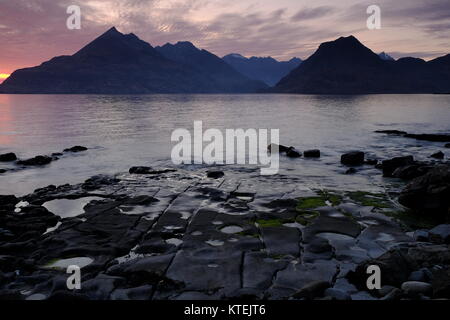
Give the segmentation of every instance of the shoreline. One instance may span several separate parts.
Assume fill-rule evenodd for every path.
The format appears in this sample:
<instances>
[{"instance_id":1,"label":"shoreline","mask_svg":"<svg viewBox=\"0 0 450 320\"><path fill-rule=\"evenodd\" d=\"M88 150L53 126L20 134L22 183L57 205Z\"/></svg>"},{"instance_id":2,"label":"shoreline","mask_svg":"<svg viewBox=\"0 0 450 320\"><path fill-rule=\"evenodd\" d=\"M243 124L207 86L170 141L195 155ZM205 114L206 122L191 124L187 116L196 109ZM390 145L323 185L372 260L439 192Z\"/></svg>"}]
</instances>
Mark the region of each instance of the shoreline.
<instances>
[{"instance_id":1,"label":"shoreline","mask_svg":"<svg viewBox=\"0 0 450 320\"><path fill-rule=\"evenodd\" d=\"M449 229L435 230L420 219L412 221L418 231L411 229L400 218L411 217L390 195L340 190L314 190L303 186L297 178L284 175L263 177L258 175L257 170L220 166L192 170L160 168L130 169L130 173L93 177L78 185L47 186L19 199L12 196L1 198L2 227L0 298L37 299L81 298L86 299L222 299L241 298L264 299L339 299L350 300L440 298L448 296L441 287L450 283L447 279L435 284L431 277L436 274L440 277L450 264L450 251L445 233ZM371 291L364 288L366 275L364 268L370 262L384 264L383 276L402 265L401 275L383 282L384 289ZM66 266L73 262L83 264L81 290L72 291L65 289ZM411 275L425 284L422 292L411 293L409 286ZM399 251L407 258L407 263L398 260Z\"/></svg>"}]
</instances>

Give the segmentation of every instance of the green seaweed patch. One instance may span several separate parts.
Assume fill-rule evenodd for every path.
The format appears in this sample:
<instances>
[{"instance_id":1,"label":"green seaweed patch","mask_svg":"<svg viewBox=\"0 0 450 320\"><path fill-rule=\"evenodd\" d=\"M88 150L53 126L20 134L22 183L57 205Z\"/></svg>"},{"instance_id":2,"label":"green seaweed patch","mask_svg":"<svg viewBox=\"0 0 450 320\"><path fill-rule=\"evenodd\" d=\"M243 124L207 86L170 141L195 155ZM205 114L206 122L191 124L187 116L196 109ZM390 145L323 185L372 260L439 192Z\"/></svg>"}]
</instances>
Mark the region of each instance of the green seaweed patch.
<instances>
[{"instance_id":1,"label":"green seaweed patch","mask_svg":"<svg viewBox=\"0 0 450 320\"><path fill-rule=\"evenodd\" d=\"M296 210L299 211L321 207L327 206L326 201L323 197L309 197L307 198L300 198L297 203Z\"/></svg>"},{"instance_id":2,"label":"green seaweed patch","mask_svg":"<svg viewBox=\"0 0 450 320\"><path fill-rule=\"evenodd\" d=\"M305 226L309 225L312 221L313 220L317 218L320 214L318 211L300 211L296 218L296 222L300 223L301 225Z\"/></svg>"},{"instance_id":3,"label":"green seaweed patch","mask_svg":"<svg viewBox=\"0 0 450 320\"><path fill-rule=\"evenodd\" d=\"M257 233L252 233L248 231L242 231L235 234L246 237L258 238L261 236Z\"/></svg>"},{"instance_id":4,"label":"green seaweed patch","mask_svg":"<svg viewBox=\"0 0 450 320\"><path fill-rule=\"evenodd\" d=\"M364 206L369 206L374 207L380 209L392 208L393 207L392 203L388 200L385 194L378 193L378 194L368 192L360 191L356 191L354 192L349 192L348 191L347 196L354 201Z\"/></svg>"},{"instance_id":5,"label":"green seaweed patch","mask_svg":"<svg viewBox=\"0 0 450 320\"><path fill-rule=\"evenodd\" d=\"M390 211L384 212L384 214L395 219L408 229L412 230L423 229L430 229L442 222L436 221L435 217L428 215L421 214L410 210L405 211Z\"/></svg>"},{"instance_id":6,"label":"green seaweed patch","mask_svg":"<svg viewBox=\"0 0 450 320\"><path fill-rule=\"evenodd\" d=\"M279 227L286 223L291 223L295 221L292 219L260 219L255 221L258 225L258 226L262 228L267 227Z\"/></svg>"},{"instance_id":7,"label":"green seaweed patch","mask_svg":"<svg viewBox=\"0 0 450 320\"><path fill-rule=\"evenodd\" d=\"M325 200L327 202L331 203L332 206L336 206L340 204L342 201L342 196L338 195L339 194L332 193L326 190L321 190L323 191L319 191L319 195L321 195Z\"/></svg>"},{"instance_id":8,"label":"green seaweed patch","mask_svg":"<svg viewBox=\"0 0 450 320\"><path fill-rule=\"evenodd\" d=\"M260 227L264 228L265 227L276 227L284 225L281 219L270 219L268 220L257 220L256 222L259 226Z\"/></svg>"},{"instance_id":9,"label":"green seaweed patch","mask_svg":"<svg viewBox=\"0 0 450 320\"><path fill-rule=\"evenodd\" d=\"M328 206L330 203L333 207L339 205L342 201L342 196L329 192L325 190L326 191L319 191L318 196L299 198L296 208L297 211L301 211L311 209Z\"/></svg>"}]
</instances>

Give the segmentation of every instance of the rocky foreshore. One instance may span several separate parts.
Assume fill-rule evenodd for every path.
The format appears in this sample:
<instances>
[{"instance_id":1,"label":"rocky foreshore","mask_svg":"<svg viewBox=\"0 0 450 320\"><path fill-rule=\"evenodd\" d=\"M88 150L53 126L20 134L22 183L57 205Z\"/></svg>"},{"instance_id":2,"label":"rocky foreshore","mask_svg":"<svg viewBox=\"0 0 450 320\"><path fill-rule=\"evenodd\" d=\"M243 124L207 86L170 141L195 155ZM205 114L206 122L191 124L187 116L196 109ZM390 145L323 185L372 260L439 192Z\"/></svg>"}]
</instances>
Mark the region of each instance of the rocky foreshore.
<instances>
[{"instance_id":1,"label":"rocky foreshore","mask_svg":"<svg viewBox=\"0 0 450 320\"><path fill-rule=\"evenodd\" d=\"M0 299L95 299L260 299L392 300L397 299L450 299L450 226L448 222L450 203L450 164L444 160L416 161L411 156L384 160L366 159L364 152L358 151L342 155L341 162L357 174L360 166L376 166L387 179L403 179L405 186L401 194L305 188L296 177L284 175L260 176L258 169L240 168L231 166L188 168L184 167L168 168L134 167L127 172L111 176L95 176L80 184L55 186L51 185L19 198L13 195L0 196ZM368 265L378 265L381 270L382 289L369 290L366 285ZM67 265L81 266L81 290L67 290ZM302 153L294 148L281 146L278 150L291 157L320 157L320 150L309 150ZM10 153L4 156L5 161L17 161ZM85 151L78 148L64 152Z\"/></svg>"}]
</instances>

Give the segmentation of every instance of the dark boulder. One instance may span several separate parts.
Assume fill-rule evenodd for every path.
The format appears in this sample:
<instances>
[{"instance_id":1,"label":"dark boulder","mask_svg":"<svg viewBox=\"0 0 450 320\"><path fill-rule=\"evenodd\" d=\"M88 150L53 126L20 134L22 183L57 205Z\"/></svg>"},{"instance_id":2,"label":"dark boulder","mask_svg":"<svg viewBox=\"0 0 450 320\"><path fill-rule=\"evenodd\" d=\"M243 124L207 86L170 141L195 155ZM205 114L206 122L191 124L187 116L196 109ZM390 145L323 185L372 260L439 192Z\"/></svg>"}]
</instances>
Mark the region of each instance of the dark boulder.
<instances>
[{"instance_id":1,"label":"dark boulder","mask_svg":"<svg viewBox=\"0 0 450 320\"><path fill-rule=\"evenodd\" d=\"M141 166L136 166L138 167L133 167L129 169L129 173L132 174L149 174L153 169L151 167Z\"/></svg>"},{"instance_id":2,"label":"dark boulder","mask_svg":"<svg viewBox=\"0 0 450 320\"><path fill-rule=\"evenodd\" d=\"M429 141L434 142L450 142L450 134L405 134L404 136L409 138L413 138L417 140Z\"/></svg>"},{"instance_id":3,"label":"dark boulder","mask_svg":"<svg viewBox=\"0 0 450 320\"><path fill-rule=\"evenodd\" d=\"M435 227L429 231L429 235L430 241L434 242L435 243L444 243L449 244L450 242L450 224L442 224Z\"/></svg>"},{"instance_id":4,"label":"dark boulder","mask_svg":"<svg viewBox=\"0 0 450 320\"><path fill-rule=\"evenodd\" d=\"M379 133L380 133L392 135L406 135L407 133L408 132L397 130L378 130L374 132Z\"/></svg>"},{"instance_id":5,"label":"dark boulder","mask_svg":"<svg viewBox=\"0 0 450 320\"><path fill-rule=\"evenodd\" d=\"M65 149L64 148L64 152L72 152L77 153L75 152L80 152L88 150L89 149L83 146L73 146L73 147Z\"/></svg>"},{"instance_id":6,"label":"dark boulder","mask_svg":"<svg viewBox=\"0 0 450 320\"><path fill-rule=\"evenodd\" d=\"M313 150L307 150L303 152L304 157L307 158L320 158L321 155L320 150L316 149L311 149Z\"/></svg>"},{"instance_id":7,"label":"dark boulder","mask_svg":"<svg viewBox=\"0 0 450 320\"><path fill-rule=\"evenodd\" d=\"M409 165L397 168L393 173L392 176L396 178L407 180L410 180L416 178L425 174L434 167L429 165L413 164L414 165Z\"/></svg>"},{"instance_id":8,"label":"dark boulder","mask_svg":"<svg viewBox=\"0 0 450 320\"><path fill-rule=\"evenodd\" d=\"M0 195L0 206L13 206L17 203L19 202L19 198L18 200L17 197L13 195Z\"/></svg>"},{"instance_id":9,"label":"dark boulder","mask_svg":"<svg viewBox=\"0 0 450 320\"><path fill-rule=\"evenodd\" d=\"M278 152L281 153L285 153L291 148L293 147L289 147L282 145L270 144L268 147L268 151L271 152L272 152L272 148L273 150L277 145L278 147Z\"/></svg>"},{"instance_id":10,"label":"dark boulder","mask_svg":"<svg viewBox=\"0 0 450 320\"><path fill-rule=\"evenodd\" d=\"M341 163L345 165L360 165L364 164L364 160L365 156L364 152L358 151L353 151L342 155L341 158Z\"/></svg>"},{"instance_id":11,"label":"dark boulder","mask_svg":"<svg viewBox=\"0 0 450 320\"><path fill-rule=\"evenodd\" d=\"M450 267L449 267L437 270L433 273L433 277L432 284L434 296L436 298L441 298L450 299Z\"/></svg>"},{"instance_id":12,"label":"dark boulder","mask_svg":"<svg viewBox=\"0 0 450 320\"><path fill-rule=\"evenodd\" d=\"M132 174L144 174L153 175L167 173L176 171L176 169L162 168L164 169L155 169L150 167L144 166L137 166L129 169L129 173Z\"/></svg>"},{"instance_id":13,"label":"dark boulder","mask_svg":"<svg viewBox=\"0 0 450 320\"><path fill-rule=\"evenodd\" d=\"M47 156L38 155L36 157L24 160L21 160L17 161L17 164L21 165L30 166L39 166L48 164L54 160L56 158L54 158Z\"/></svg>"},{"instance_id":14,"label":"dark boulder","mask_svg":"<svg viewBox=\"0 0 450 320\"><path fill-rule=\"evenodd\" d=\"M397 168L402 167L409 165L414 164L414 160L413 156L405 156L403 157L397 157L387 160L382 161L382 165L383 175L385 177L392 177L392 175Z\"/></svg>"},{"instance_id":15,"label":"dark boulder","mask_svg":"<svg viewBox=\"0 0 450 320\"><path fill-rule=\"evenodd\" d=\"M354 168L348 168L350 169L346 170L345 174L354 174L358 171Z\"/></svg>"},{"instance_id":16,"label":"dark boulder","mask_svg":"<svg viewBox=\"0 0 450 320\"><path fill-rule=\"evenodd\" d=\"M450 207L450 165L438 165L424 175L414 179L409 183L401 193L399 197L399 202L403 205L414 210L422 212L427 212L438 215L443 216L447 215Z\"/></svg>"},{"instance_id":17,"label":"dark boulder","mask_svg":"<svg viewBox=\"0 0 450 320\"><path fill-rule=\"evenodd\" d=\"M450 143L448 143L443 146L446 148L450 148Z\"/></svg>"},{"instance_id":18,"label":"dark boulder","mask_svg":"<svg viewBox=\"0 0 450 320\"><path fill-rule=\"evenodd\" d=\"M17 160L17 157L15 153L4 153L6 154L1 154L0 157L0 162L8 162Z\"/></svg>"},{"instance_id":19,"label":"dark boulder","mask_svg":"<svg viewBox=\"0 0 450 320\"><path fill-rule=\"evenodd\" d=\"M392 249L379 257L362 263L363 264L358 265L355 271L350 271L347 276L350 282L356 286L359 290L367 290L366 282L368 277L367 270L370 265L375 265L380 268L382 276L382 286L389 285L396 287L399 287L404 282L408 280L408 277L411 272L417 270L414 262L407 254L404 250Z\"/></svg>"},{"instance_id":20,"label":"dark boulder","mask_svg":"<svg viewBox=\"0 0 450 320\"><path fill-rule=\"evenodd\" d=\"M435 153L430 156L432 158L439 159L443 159L445 155L444 154L442 151L439 151Z\"/></svg>"},{"instance_id":21,"label":"dark boulder","mask_svg":"<svg viewBox=\"0 0 450 320\"><path fill-rule=\"evenodd\" d=\"M222 171L208 171L207 173L207 177L210 178L216 179L220 178L224 176L224 172Z\"/></svg>"},{"instance_id":22,"label":"dark boulder","mask_svg":"<svg viewBox=\"0 0 450 320\"><path fill-rule=\"evenodd\" d=\"M298 158L302 156L301 152L297 150L293 147L289 147L289 148L286 152L286 156L292 158Z\"/></svg>"},{"instance_id":23,"label":"dark boulder","mask_svg":"<svg viewBox=\"0 0 450 320\"><path fill-rule=\"evenodd\" d=\"M82 189L87 190L95 190L101 188L102 186L106 186L113 185L119 182L120 180L114 177L109 176L105 175L96 175L86 180L82 185Z\"/></svg>"}]
</instances>

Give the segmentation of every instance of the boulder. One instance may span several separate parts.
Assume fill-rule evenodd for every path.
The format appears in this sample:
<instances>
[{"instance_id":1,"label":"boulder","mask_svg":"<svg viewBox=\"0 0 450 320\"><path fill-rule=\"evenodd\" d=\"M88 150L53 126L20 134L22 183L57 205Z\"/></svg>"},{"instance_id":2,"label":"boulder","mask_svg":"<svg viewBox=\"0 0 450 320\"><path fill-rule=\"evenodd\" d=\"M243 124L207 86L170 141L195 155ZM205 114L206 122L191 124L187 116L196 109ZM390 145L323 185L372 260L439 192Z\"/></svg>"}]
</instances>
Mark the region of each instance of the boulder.
<instances>
[{"instance_id":1,"label":"boulder","mask_svg":"<svg viewBox=\"0 0 450 320\"><path fill-rule=\"evenodd\" d=\"M429 235L430 241L434 242L435 243L444 243L449 244L450 242L450 224L442 224L435 227L429 231Z\"/></svg>"},{"instance_id":2,"label":"boulder","mask_svg":"<svg viewBox=\"0 0 450 320\"><path fill-rule=\"evenodd\" d=\"M293 147L289 147L289 148L286 152L286 156L293 158L298 158L302 156L301 152L297 150Z\"/></svg>"},{"instance_id":3,"label":"boulder","mask_svg":"<svg viewBox=\"0 0 450 320\"><path fill-rule=\"evenodd\" d=\"M430 156L432 158L439 159L443 159L445 155L444 154L442 151L439 151L435 153Z\"/></svg>"},{"instance_id":4,"label":"boulder","mask_svg":"<svg viewBox=\"0 0 450 320\"><path fill-rule=\"evenodd\" d=\"M404 136L409 138L413 138L417 140L429 141L434 142L450 142L450 134L405 134Z\"/></svg>"},{"instance_id":5,"label":"boulder","mask_svg":"<svg viewBox=\"0 0 450 320\"><path fill-rule=\"evenodd\" d=\"M415 281L406 281L408 282L404 282L401 286L402 291L406 294L410 296L417 296L421 294L428 296L431 296L433 292L433 289L431 284L425 282Z\"/></svg>"},{"instance_id":6,"label":"boulder","mask_svg":"<svg viewBox=\"0 0 450 320\"><path fill-rule=\"evenodd\" d=\"M414 240L420 242L427 242L429 239L429 232L426 230L416 230L413 235Z\"/></svg>"},{"instance_id":7,"label":"boulder","mask_svg":"<svg viewBox=\"0 0 450 320\"><path fill-rule=\"evenodd\" d=\"M382 161L382 165L383 175L385 177L392 177L393 174L396 169L405 166L414 164L414 160L413 156L406 156L402 157L397 157L387 160Z\"/></svg>"},{"instance_id":8,"label":"boulder","mask_svg":"<svg viewBox=\"0 0 450 320\"><path fill-rule=\"evenodd\" d=\"M36 157L24 160L21 160L17 161L17 164L21 165L30 166L40 166L48 164L54 160L56 158L54 158L47 156L38 155Z\"/></svg>"},{"instance_id":9,"label":"boulder","mask_svg":"<svg viewBox=\"0 0 450 320\"><path fill-rule=\"evenodd\" d=\"M355 271L350 271L346 276L350 283L354 284L358 288L362 290L367 290L366 284L367 278L366 269L371 265L376 265L380 267L382 276L382 285L388 285L396 287L400 287L403 283L408 282L410 276L414 271L421 270L426 274L427 279L434 278L429 271L429 268L438 265L444 265L448 266L450 263L450 251L448 245L424 244L411 243L397 246L375 259L368 260L363 262L356 267Z\"/></svg>"},{"instance_id":10,"label":"boulder","mask_svg":"<svg viewBox=\"0 0 450 320\"><path fill-rule=\"evenodd\" d=\"M10 153L0 154L0 162L8 162L17 160L17 156L13 153L12 152Z\"/></svg>"},{"instance_id":11,"label":"boulder","mask_svg":"<svg viewBox=\"0 0 450 320\"><path fill-rule=\"evenodd\" d=\"M450 267L448 267L435 271L433 274L433 279L431 284L432 284L434 296L436 298L444 298L449 299L450 297Z\"/></svg>"},{"instance_id":12,"label":"boulder","mask_svg":"<svg viewBox=\"0 0 450 320\"><path fill-rule=\"evenodd\" d=\"M358 171L354 168L348 168L350 169L346 170L345 174L354 174Z\"/></svg>"},{"instance_id":13,"label":"boulder","mask_svg":"<svg viewBox=\"0 0 450 320\"><path fill-rule=\"evenodd\" d=\"M162 169L154 169L150 167L142 166L136 166L138 167L133 167L129 169L129 173L132 174L143 174L154 175L172 172L174 172L177 170L173 169L166 168Z\"/></svg>"},{"instance_id":14,"label":"boulder","mask_svg":"<svg viewBox=\"0 0 450 320\"><path fill-rule=\"evenodd\" d=\"M424 175L414 179L404 188L399 197L399 202L403 205L411 209L418 211L428 212L436 215L443 216L447 215L450 207L450 165L438 165Z\"/></svg>"},{"instance_id":15,"label":"boulder","mask_svg":"<svg viewBox=\"0 0 450 320\"><path fill-rule=\"evenodd\" d=\"M272 148L273 150L277 145L278 147L278 152L281 153L285 153L291 148L293 147L289 147L282 145L270 144L268 147L268 151L271 152L272 152Z\"/></svg>"},{"instance_id":16,"label":"boulder","mask_svg":"<svg viewBox=\"0 0 450 320\"><path fill-rule=\"evenodd\" d=\"M345 165L360 165L364 164L364 160L365 156L364 152L358 151L353 151L342 155L341 158L341 163Z\"/></svg>"},{"instance_id":17,"label":"boulder","mask_svg":"<svg viewBox=\"0 0 450 320\"><path fill-rule=\"evenodd\" d=\"M149 174L153 169L151 167L141 166L136 166L138 167L133 167L129 169L129 173L132 174Z\"/></svg>"},{"instance_id":18,"label":"boulder","mask_svg":"<svg viewBox=\"0 0 450 320\"><path fill-rule=\"evenodd\" d=\"M409 275L408 280L409 281L413 281L426 282L429 280L427 274L424 270L425 269L421 269L421 270L414 271Z\"/></svg>"},{"instance_id":19,"label":"boulder","mask_svg":"<svg viewBox=\"0 0 450 320\"><path fill-rule=\"evenodd\" d=\"M434 167L429 165L413 164L414 165L409 165L397 168L392 174L392 178L393 177L406 180L410 180L416 178L425 174Z\"/></svg>"},{"instance_id":20,"label":"boulder","mask_svg":"<svg viewBox=\"0 0 450 320\"><path fill-rule=\"evenodd\" d=\"M307 150L303 152L304 157L307 158L320 158L321 154L320 150L316 149L311 149L313 150Z\"/></svg>"},{"instance_id":21,"label":"boulder","mask_svg":"<svg viewBox=\"0 0 450 320\"><path fill-rule=\"evenodd\" d=\"M446 148L450 148L450 143L448 143L443 146Z\"/></svg>"},{"instance_id":22,"label":"boulder","mask_svg":"<svg viewBox=\"0 0 450 320\"><path fill-rule=\"evenodd\" d=\"M83 146L73 146L73 147L65 149L64 148L64 152L72 152L77 153L75 152L80 152L88 150L89 149Z\"/></svg>"},{"instance_id":23,"label":"boulder","mask_svg":"<svg viewBox=\"0 0 450 320\"><path fill-rule=\"evenodd\" d=\"M18 200L17 197L13 195L0 195L0 206L13 206L17 203L19 202L19 198Z\"/></svg>"},{"instance_id":24,"label":"boulder","mask_svg":"<svg viewBox=\"0 0 450 320\"><path fill-rule=\"evenodd\" d=\"M378 130L374 132L379 133L380 133L392 135L406 135L407 133L408 132L397 130Z\"/></svg>"}]
</instances>

